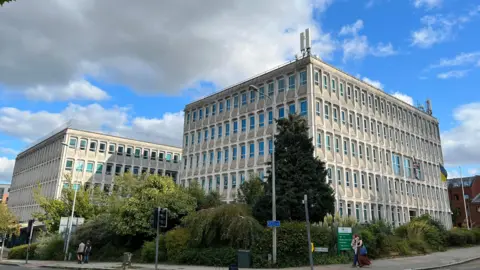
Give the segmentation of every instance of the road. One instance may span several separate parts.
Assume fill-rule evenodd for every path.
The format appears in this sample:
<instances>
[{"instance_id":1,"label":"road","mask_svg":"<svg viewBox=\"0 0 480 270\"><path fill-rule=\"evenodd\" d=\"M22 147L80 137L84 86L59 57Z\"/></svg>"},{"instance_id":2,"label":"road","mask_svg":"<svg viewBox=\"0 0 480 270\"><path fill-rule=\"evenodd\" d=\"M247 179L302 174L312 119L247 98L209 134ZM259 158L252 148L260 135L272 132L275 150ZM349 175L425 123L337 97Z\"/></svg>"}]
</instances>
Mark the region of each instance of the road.
<instances>
[{"instance_id":1,"label":"road","mask_svg":"<svg viewBox=\"0 0 480 270\"><path fill-rule=\"evenodd\" d=\"M0 265L0 270L34 270L38 269L47 270L57 270L59 269L45 268L27 267L18 266Z\"/></svg>"},{"instance_id":2,"label":"road","mask_svg":"<svg viewBox=\"0 0 480 270\"><path fill-rule=\"evenodd\" d=\"M447 268L441 268L444 270L476 270L480 269L480 260L476 260L468 263L455 266L454 266Z\"/></svg>"}]
</instances>

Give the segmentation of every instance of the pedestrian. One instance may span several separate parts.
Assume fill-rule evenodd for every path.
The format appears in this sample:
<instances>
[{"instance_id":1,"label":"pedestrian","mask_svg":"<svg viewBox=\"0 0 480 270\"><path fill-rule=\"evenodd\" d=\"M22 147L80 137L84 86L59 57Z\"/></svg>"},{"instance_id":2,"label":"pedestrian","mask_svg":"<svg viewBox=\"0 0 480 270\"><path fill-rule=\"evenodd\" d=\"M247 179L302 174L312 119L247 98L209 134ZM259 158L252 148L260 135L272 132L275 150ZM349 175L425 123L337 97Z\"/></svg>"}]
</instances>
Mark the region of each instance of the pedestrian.
<instances>
[{"instance_id":1,"label":"pedestrian","mask_svg":"<svg viewBox=\"0 0 480 270\"><path fill-rule=\"evenodd\" d=\"M78 246L77 253L77 258L78 264L83 264L83 257L85 249L85 245L82 240Z\"/></svg>"},{"instance_id":2,"label":"pedestrian","mask_svg":"<svg viewBox=\"0 0 480 270\"><path fill-rule=\"evenodd\" d=\"M359 266L361 267L371 265L371 261L369 259L367 255L367 250L365 245L363 243L359 250L358 263Z\"/></svg>"},{"instance_id":3,"label":"pedestrian","mask_svg":"<svg viewBox=\"0 0 480 270\"><path fill-rule=\"evenodd\" d=\"M83 262L88 264L90 254L91 254L92 247L91 242L92 241L88 240L85 247L84 254L84 258Z\"/></svg>"},{"instance_id":4,"label":"pedestrian","mask_svg":"<svg viewBox=\"0 0 480 270\"><path fill-rule=\"evenodd\" d=\"M357 267L358 262L358 258L359 250L361 246L363 243L359 236L356 233L353 237L351 244L351 246L354 251L354 261L352 267Z\"/></svg>"}]
</instances>

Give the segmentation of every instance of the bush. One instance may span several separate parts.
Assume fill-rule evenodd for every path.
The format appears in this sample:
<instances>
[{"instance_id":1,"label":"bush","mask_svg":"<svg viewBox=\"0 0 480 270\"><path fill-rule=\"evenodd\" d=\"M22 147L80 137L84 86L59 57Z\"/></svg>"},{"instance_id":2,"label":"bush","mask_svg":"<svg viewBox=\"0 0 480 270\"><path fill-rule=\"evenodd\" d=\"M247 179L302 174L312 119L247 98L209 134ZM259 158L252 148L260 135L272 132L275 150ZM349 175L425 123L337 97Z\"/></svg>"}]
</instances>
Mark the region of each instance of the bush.
<instances>
[{"instance_id":1,"label":"bush","mask_svg":"<svg viewBox=\"0 0 480 270\"><path fill-rule=\"evenodd\" d=\"M219 266L227 266L233 264L237 262L237 257L236 250L230 247L226 247L222 248L206 248L202 249L192 248L186 249L180 256L179 262L185 264L196 265Z\"/></svg>"},{"instance_id":2,"label":"bush","mask_svg":"<svg viewBox=\"0 0 480 270\"><path fill-rule=\"evenodd\" d=\"M409 247L413 250L420 252L418 253L427 254L429 251L429 247L427 243L420 239L411 239L409 240L408 241Z\"/></svg>"},{"instance_id":3,"label":"bush","mask_svg":"<svg viewBox=\"0 0 480 270\"><path fill-rule=\"evenodd\" d=\"M388 224L381 220L366 224L362 227L358 233L364 242L368 249L370 258L378 258L385 255L389 255L390 252L398 250L394 245L393 231L391 225Z\"/></svg>"},{"instance_id":4,"label":"bush","mask_svg":"<svg viewBox=\"0 0 480 270\"><path fill-rule=\"evenodd\" d=\"M308 264L308 248L307 235L305 223L301 222L284 222L281 227L277 228L277 267L296 267L303 266ZM271 252L271 245L272 233L271 229L265 229L263 233L258 239L252 249L252 259L254 267L268 267L268 256ZM325 227L315 226L311 226L311 237L312 241L316 247L327 247L333 252L334 243L332 243L331 230Z\"/></svg>"},{"instance_id":5,"label":"bush","mask_svg":"<svg viewBox=\"0 0 480 270\"><path fill-rule=\"evenodd\" d=\"M155 261L156 243L155 241L145 242L141 249L141 261L145 263L151 263ZM162 262L167 260L167 254L165 246L165 237L162 235L160 235L159 242L159 251L158 262Z\"/></svg>"},{"instance_id":6,"label":"bush","mask_svg":"<svg viewBox=\"0 0 480 270\"><path fill-rule=\"evenodd\" d=\"M63 260L64 256L63 247L64 249L64 240L58 233L53 235L46 235L40 238L37 244L35 251L35 258L41 260Z\"/></svg>"},{"instance_id":7,"label":"bush","mask_svg":"<svg viewBox=\"0 0 480 270\"><path fill-rule=\"evenodd\" d=\"M469 235L468 230L461 228L454 228L448 232L448 244L451 246L465 246L471 242L471 238ZM470 234L473 235L473 234L474 233Z\"/></svg>"},{"instance_id":8,"label":"bush","mask_svg":"<svg viewBox=\"0 0 480 270\"><path fill-rule=\"evenodd\" d=\"M19 246L18 246L11 248L8 255L8 259L26 259L27 249L28 249L28 245L21 245ZM37 243L32 243L30 246L29 255L29 259L34 259L35 257L35 252L37 245Z\"/></svg>"},{"instance_id":9,"label":"bush","mask_svg":"<svg viewBox=\"0 0 480 270\"><path fill-rule=\"evenodd\" d=\"M398 252L398 254L404 256L409 255L411 254L409 242L407 240L403 239L394 239L396 240L393 244L393 251Z\"/></svg>"},{"instance_id":10,"label":"bush","mask_svg":"<svg viewBox=\"0 0 480 270\"><path fill-rule=\"evenodd\" d=\"M188 229L182 228L178 228L167 232L165 239L165 245L167 253L167 257L169 262L180 262L182 253L187 250L190 239L190 233Z\"/></svg>"}]
</instances>

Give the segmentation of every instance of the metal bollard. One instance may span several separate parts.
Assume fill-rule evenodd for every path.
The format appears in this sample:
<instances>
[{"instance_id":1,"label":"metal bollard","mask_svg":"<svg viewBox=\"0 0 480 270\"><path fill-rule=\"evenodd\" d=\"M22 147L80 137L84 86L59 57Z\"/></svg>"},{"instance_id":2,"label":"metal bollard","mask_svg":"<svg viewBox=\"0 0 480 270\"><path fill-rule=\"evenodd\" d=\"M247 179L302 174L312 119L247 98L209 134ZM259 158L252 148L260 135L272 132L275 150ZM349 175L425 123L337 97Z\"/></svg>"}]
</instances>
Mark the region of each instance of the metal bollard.
<instances>
[{"instance_id":1,"label":"metal bollard","mask_svg":"<svg viewBox=\"0 0 480 270\"><path fill-rule=\"evenodd\" d=\"M128 252L125 252L123 258L122 268L125 270L132 265L131 264L132 253Z\"/></svg>"}]
</instances>

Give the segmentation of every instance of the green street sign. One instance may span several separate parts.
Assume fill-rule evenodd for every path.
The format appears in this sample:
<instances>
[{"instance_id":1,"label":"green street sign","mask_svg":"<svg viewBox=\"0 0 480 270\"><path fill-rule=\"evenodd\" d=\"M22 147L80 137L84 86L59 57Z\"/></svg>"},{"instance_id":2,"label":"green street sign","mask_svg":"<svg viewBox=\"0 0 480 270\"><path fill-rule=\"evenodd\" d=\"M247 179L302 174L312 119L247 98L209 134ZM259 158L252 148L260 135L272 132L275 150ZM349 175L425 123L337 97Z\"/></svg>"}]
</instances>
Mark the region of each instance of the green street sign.
<instances>
[{"instance_id":1,"label":"green street sign","mask_svg":"<svg viewBox=\"0 0 480 270\"><path fill-rule=\"evenodd\" d=\"M351 246L352 236L352 228L350 227L338 227L338 233L337 237L338 241L337 246L338 253L340 253L340 251L353 249L352 248Z\"/></svg>"}]
</instances>

